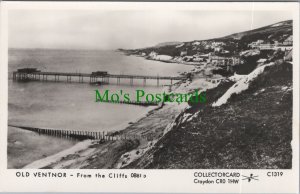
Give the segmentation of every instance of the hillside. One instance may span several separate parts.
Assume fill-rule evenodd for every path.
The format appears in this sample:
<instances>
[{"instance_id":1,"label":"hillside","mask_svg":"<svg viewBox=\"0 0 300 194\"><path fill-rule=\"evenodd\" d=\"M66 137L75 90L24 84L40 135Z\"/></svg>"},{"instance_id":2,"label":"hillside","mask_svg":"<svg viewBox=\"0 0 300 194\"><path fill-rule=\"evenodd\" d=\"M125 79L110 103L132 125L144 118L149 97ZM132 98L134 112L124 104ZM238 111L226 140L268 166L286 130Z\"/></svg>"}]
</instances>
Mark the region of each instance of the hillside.
<instances>
[{"instance_id":1,"label":"hillside","mask_svg":"<svg viewBox=\"0 0 300 194\"><path fill-rule=\"evenodd\" d=\"M256 37L256 39L266 37L264 38L268 38L269 35L272 35L273 38L276 38L276 35L278 35L281 33L290 33L291 35L292 25L292 20L286 20L288 21L284 21L280 22L270 25L260 28L248 31L232 34L228 36L223 37L223 38L228 39L236 39L240 40L245 37L250 37L261 36L263 37ZM274 33L275 35L275 36L273 35Z\"/></svg>"},{"instance_id":2,"label":"hillside","mask_svg":"<svg viewBox=\"0 0 300 194\"><path fill-rule=\"evenodd\" d=\"M193 85L193 89L201 89L200 82L205 83L199 77L204 76L208 78L218 76L222 78L220 82L210 82L216 85L205 90L207 100L205 104L195 104L190 101L187 108L170 124L171 128L152 148L139 158L123 168L159 168L218 169L290 169L292 165L292 150L291 146L292 134L293 63L293 48L292 21L288 20L249 31L237 33L216 39L186 42L176 45L171 45L126 51L131 54L141 55L148 59L169 62L178 62L195 65L195 70L191 74L189 83L185 83L184 86Z\"/></svg>"},{"instance_id":3,"label":"hillside","mask_svg":"<svg viewBox=\"0 0 300 194\"><path fill-rule=\"evenodd\" d=\"M181 51L188 51L188 55L197 54L195 53L200 52L207 53L213 50L205 48L213 42L220 42L220 41L225 43L225 48L232 52L239 52L244 49L250 43L259 39L270 42L278 41L282 41L289 36L293 34L292 32L293 28L293 20L287 20L270 25L260 28L248 31L232 34L224 37L211 39L207 40L197 40L186 42L182 42L180 45L180 42L161 43L152 47L143 48L139 49L127 50L125 51L131 54L139 54L144 53L147 55L154 51L161 55L169 55L173 57L180 56Z\"/></svg>"},{"instance_id":4,"label":"hillside","mask_svg":"<svg viewBox=\"0 0 300 194\"><path fill-rule=\"evenodd\" d=\"M223 81L218 87L207 91L207 97L209 100L208 104L195 105L186 110L177 118L171 131L164 136L154 147L142 157L126 168L186 168L190 169L197 168L213 168L217 169L238 168L256 169L261 168L265 169L270 168L276 168L287 169L291 168L292 151L290 145L292 137L292 64L280 61L265 66L263 71L261 71L253 77L252 81L248 82L244 80L241 82ZM248 88L238 94L233 93L225 104L218 106L213 106L214 102L221 98L231 88L240 88L243 83L248 83ZM239 83L235 87L233 83ZM249 80L250 76L246 78Z\"/></svg>"},{"instance_id":5,"label":"hillside","mask_svg":"<svg viewBox=\"0 0 300 194\"><path fill-rule=\"evenodd\" d=\"M286 55L286 51L291 49L293 37L293 20L287 20L260 28L248 31L241 32L218 38L206 40L197 40L179 43L179 42L164 43L151 47L128 50L121 50L130 55L138 55L150 60L156 60L166 62L181 63L193 65L203 65L203 63L209 63L215 66L216 73L226 76L234 75L234 73L243 74L247 74L254 70L260 59L265 60L270 56L281 55L281 56L277 58L281 58ZM228 63L232 67L228 68ZM225 60L221 60L222 57Z\"/></svg>"}]
</instances>

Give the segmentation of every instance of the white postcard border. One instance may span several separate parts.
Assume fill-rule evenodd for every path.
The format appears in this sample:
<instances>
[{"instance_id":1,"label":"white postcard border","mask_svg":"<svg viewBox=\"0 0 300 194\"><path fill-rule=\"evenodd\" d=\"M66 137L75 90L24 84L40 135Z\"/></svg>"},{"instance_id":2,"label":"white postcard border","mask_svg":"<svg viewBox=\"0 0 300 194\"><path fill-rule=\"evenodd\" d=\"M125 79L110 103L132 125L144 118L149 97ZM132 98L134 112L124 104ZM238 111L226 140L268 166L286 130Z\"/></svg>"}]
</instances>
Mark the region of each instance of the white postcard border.
<instances>
[{"instance_id":1,"label":"white postcard border","mask_svg":"<svg viewBox=\"0 0 300 194\"><path fill-rule=\"evenodd\" d=\"M214 193L298 193L299 187L299 54L299 3L213 3L164 3L158 2L154 3L144 2L137 3L121 2L88 2L90 3L79 2L1 2L0 6L1 18L1 36L0 43L1 49L0 55L1 59L0 72L1 72L0 81L1 94L0 99L0 109L1 107L0 120L1 127L0 134L0 191L5 192L32 192L36 191L57 192L158 192L181 193L201 193L205 192ZM293 139L292 143L293 153L293 168L290 170L258 170L254 169L246 170L233 169L229 170L200 169L188 170L143 170L113 169L109 170L105 169L89 170L62 169L58 170L21 170L7 169L7 102L8 95L7 74L8 70L7 66L8 60L8 40L7 25L8 11L14 9L29 9L41 10L54 9L95 10L99 9L104 10L162 10L166 9L183 10L275 10L291 11L294 13L293 24L294 34L293 71ZM259 181L254 181L250 183L240 180L241 184L226 184L200 185L193 182L195 178L194 174L198 172L237 172L243 175L249 175L252 173L259 176ZM89 179L85 178L76 178L77 173L88 174L100 173L109 176L109 173L124 173L128 175L135 173L146 174L147 178L141 179L136 179L132 178L128 179L119 178L109 179L93 178ZM66 178L33 178L33 172L57 172L66 173L70 176ZM268 177L266 172L284 172L284 177ZM25 173L21 176L26 176L26 172L30 173L30 177L17 177L16 172Z\"/></svg>"}]
</instances>

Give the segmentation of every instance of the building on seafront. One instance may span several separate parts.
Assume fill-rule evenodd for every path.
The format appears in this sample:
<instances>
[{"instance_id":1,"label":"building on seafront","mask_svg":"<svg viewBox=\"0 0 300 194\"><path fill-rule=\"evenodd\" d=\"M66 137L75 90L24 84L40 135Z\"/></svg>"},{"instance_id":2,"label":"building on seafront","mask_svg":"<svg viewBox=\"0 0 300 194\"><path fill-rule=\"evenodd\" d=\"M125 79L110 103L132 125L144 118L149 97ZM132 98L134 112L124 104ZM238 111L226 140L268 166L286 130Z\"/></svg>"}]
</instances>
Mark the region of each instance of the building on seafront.
<instances>
[{"instance_id":1,"label":"building on seafront","mask_svg":"<svg viewBox=\"0 0 300 194\"><path fill-rule=\"evenodd\" d=\"M273 42L275 43L266 42L262 40L258 40L249 44L248 43L248 47L252 49L267 50L279 50L284 51L291 50L293 46L293 36L291 35L283 41L282 42L276 41Z\"/></svg>"},{"instance_id":2,"label":"building on seafront","mask_svg":"<svg viewBox=\"0 0 300 194\"><path fill-rule=\"evenodd\" d=\"M230 66L234 66L241 63L241 59L239 55L235 55L228 57L222 56L218 56L212 53L209 54L208 62L209 62L218 66L225 66L229 65Z\"/></svg>"},{"instance_id":3,"label":"building on seafront","mask_svg":"<svg viewBox=\"0 0 300 194\"><path fill-rule=\"evenodd\" d=\"M186 56L187 56L187 49L182 51L181 50L180 55L181 57Z\"/></svg>"}]
</instances>

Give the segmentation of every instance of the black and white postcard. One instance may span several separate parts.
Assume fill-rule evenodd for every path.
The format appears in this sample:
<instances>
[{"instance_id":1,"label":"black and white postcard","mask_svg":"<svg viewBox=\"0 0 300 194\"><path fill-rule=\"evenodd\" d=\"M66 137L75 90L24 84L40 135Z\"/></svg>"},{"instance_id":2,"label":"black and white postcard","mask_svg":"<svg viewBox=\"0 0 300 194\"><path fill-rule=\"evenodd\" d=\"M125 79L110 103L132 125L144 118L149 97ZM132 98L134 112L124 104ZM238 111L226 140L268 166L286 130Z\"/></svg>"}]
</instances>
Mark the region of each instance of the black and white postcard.
<instances>
[{"instance_id":1,"label":"black and white postcard","mask_svg":"<svg viewBox=\"0 0 300 194\"><path fill-rule=\"evenodd\" d=\"M280 3L268 2L108 2L0 2L1 23L0 66L1 78L0 183L0 191L55 192L117 192L220 193L298 193L299 173L299 2Z\"/></svg>"}]
</instances>

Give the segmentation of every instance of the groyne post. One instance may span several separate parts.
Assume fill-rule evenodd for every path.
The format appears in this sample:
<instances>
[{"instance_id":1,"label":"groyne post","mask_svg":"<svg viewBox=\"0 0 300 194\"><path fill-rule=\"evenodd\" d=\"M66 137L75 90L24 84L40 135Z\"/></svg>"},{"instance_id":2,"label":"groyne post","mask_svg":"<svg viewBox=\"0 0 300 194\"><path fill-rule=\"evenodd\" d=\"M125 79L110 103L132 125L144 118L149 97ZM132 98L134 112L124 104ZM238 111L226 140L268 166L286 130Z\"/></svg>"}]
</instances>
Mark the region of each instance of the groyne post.
<instances>
[{"instance_id":1,"label":"groyne post","mask_svg":"<svg viewBox=\"0 0 300 194\"><path fill-rule=\"evenodd\" d=\"M133 86L133 77L130 77L130 85Z\"/></svg>"}]
</instances>

